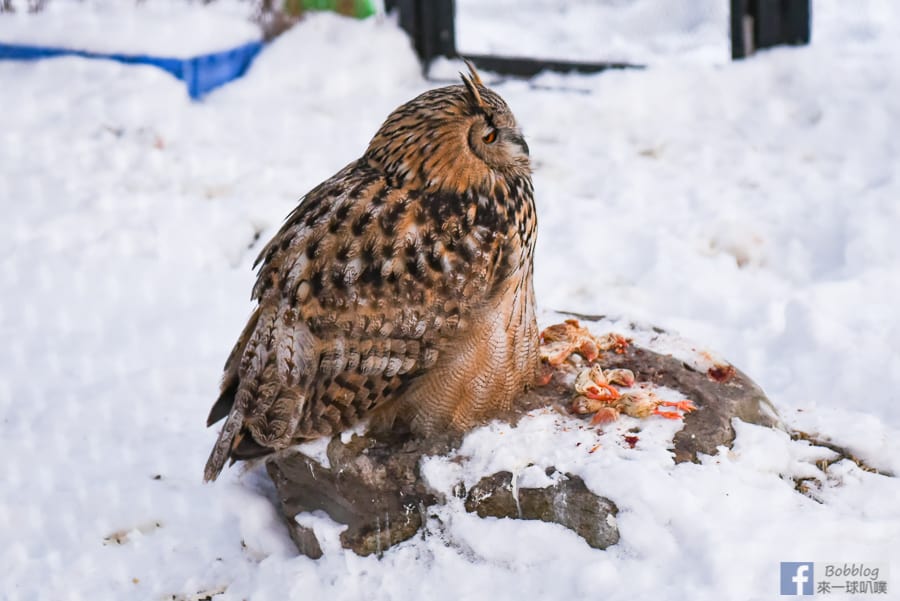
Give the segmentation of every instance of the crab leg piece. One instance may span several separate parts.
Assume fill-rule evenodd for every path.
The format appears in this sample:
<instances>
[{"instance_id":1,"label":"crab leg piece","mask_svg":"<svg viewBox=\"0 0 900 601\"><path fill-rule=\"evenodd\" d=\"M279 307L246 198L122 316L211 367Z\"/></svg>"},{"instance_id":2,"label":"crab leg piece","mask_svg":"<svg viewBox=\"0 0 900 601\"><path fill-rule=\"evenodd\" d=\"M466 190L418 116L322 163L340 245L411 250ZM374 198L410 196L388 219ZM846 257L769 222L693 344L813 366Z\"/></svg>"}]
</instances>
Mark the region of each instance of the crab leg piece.
<instances>
[{"instance_id":1,"label":"crab leg piece","mask_svg":"<svg viewBox=\"0 0 900 601\"><path fill-rule=\"evenodd\" d=\"M630 387L634 385L635 381L634 373L631 370L619 368L617 369L609 369L602 371L607 383L620 385L626 387Z\"/></svg>"},{"instance_id":2,"label":"crab leg piece","mask_svg":"<svg viewBox=\"0 0 900 601\"><path fill-rule=\"evenodd\" d=\"M688 399L676 402L668 401L660 401L658 405L668 407L674 407L685 413L692 412L698 408ZM652 414L660 416L669 419L682 419L684 414L674 411L662 411L657 408L653 410Z\"/></svg>"},{"instance_id":3,"label":"crab leg piece","mask_svg":"<svg viewBox=\"0 0 900 601\"><path fill-rule=\"evenodd\" d=\"M686 413L692 412L697 409L691 400L686 399L684 400L675 402L667 401L662 401L659 403L661 406L674 407Z\"/></svg>"},{"instance_id":4,"label":"crab leg piece","mask_svg":"<svg viewBox=\"0 0 900 601\"><path fill-rule=\"evenodd\" d=\"M595 365L590 368L582 370L576 378L575 385L576 392L589 398L595 400L610 401L618 399L620 395L619 391L611 386L604 375L603 369Z\"/></svg>"},{"instance_id":5,"label":"crab leg piece","mask_svg":"<svg viewBox=\"0 0 900 601\"><path fill-rule=\"evenodd\" d=\"M576 347L570 343L564 342L554 342L544 345L540 352L542 357L552 368L563 364L574 351Z\"/></svg>"},{"instance_id":6,"label":"crab leg piece","mask_svg":"<svg viewBox=\"0 0 900 601\"><path fill-rule=\"evenodd\" d=\"M683 415L680 413L672 411L660 411L659 409L655 409L652 411L652 415L656 415L668 419L682 419Z\"/></svg>"},{"instance_id":7,"label":"crab leg piece","mask_svg":"<svg viewBox=\"0 0 900 601\"><path fill-rule=\"evenodd\" d=\"M605 383L597 383L595 382L593 386L587 388L581 393L591 399L609 401L618 399L620 395L619 391L610 385Z\"/></svg>"},{"instance_id":8,"label":"crab leg piece","mask_svg":"<svg viewBox=\"0 0 900 601\"><path fill-rule=\"evenodd\" d=\"M590 422L591 425L597 425L602 423L606 423L614 421L619 417L620 413L618 409L611 406L601 407L594 415Z\"/></svg>"}]
</instances>

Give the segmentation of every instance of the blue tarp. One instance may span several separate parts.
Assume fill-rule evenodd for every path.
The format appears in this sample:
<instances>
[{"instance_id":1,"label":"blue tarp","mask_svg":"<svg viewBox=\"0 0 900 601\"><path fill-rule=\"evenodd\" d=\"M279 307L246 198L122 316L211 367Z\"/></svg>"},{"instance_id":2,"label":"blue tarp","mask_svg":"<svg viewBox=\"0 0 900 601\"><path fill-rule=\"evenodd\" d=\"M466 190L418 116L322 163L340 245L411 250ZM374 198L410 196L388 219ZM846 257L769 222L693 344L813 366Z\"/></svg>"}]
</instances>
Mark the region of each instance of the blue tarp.
<instances>
[{"instance_id":1,"label":"blue tarp","mask_svg":"<svg viewBox=\"0 0 900 601\"><path fill-rule=\"evenodd\" d=\"M243 75L263 46L263 42L252 42L224 51L187 58L170 58L145 55L113 54L97 53L65 48L0 43L0 60L31 60L68 55L90 58L115 60L123 63L152 65L165 70L186 83L190 97L196 100L211 90Z\"/></svg>"}]
</instances>

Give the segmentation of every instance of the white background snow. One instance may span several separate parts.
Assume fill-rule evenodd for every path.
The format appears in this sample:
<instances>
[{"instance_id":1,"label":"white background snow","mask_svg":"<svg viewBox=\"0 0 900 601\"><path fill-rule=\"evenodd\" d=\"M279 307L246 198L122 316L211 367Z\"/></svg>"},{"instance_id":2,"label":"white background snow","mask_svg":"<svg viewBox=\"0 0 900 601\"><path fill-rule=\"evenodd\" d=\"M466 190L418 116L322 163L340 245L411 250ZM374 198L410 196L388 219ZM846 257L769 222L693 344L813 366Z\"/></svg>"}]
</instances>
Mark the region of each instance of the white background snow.
<instances>
[{"instance_id":1,"label":"white background snow","mask_svg":"<svg viewBox=\"0 0 900 601\"><path fill-rule=\"evenodd\" d=\"M777 599L779 561L883 562L890 565L889 599L900 592L900 486L897 479L863 472L847 461L833 466L815 500L795 492L792 478L818 474L814 462L831 455L774 431L739 424L736 447L695 464L674 465L667 444L678 424L651 418L634 450L621 443L622 423L597 432L553 413L541 413L515 429L495 424L470 435L457 462L432 459L424 467L436 488L503 468L536 480L530 462L579 473L590 487L619 505L620 544L600 552L558 525L471 517L455 503L436 509L426 537L407 541L378 559L333 549L319 562L297 556L266 494L265 476L233 467L214 485L201 484L202 467L216 432L203 427L226 356L251 309L252 259L304 193L360 154L383 119L394 107L437 84L424 80L406 37L389 17L357 22L324 13L309 18L263 51L246 77L191 104L182 83L155 69L71 58L0 64L0 478L0 599L194 599L221 592L215 599ZM814 0L813 44L767 51L740 63L728 61L727 2L647 0L560 3L534 0L493 4L460 0L460 46L469 51L623 60L648 63L651 68L586 76L541 75L532 81L497 81L494 87L512 105L532 149L540 224L535 278L545 325L558 309L615 315L671 329L729 359L763 387L789 424L847 446L877 468L900 473L900 8L894 0ZM236 4L212 5L218 18L241 18ZM147 3L169 11L176 21L184 4ZM460 66L443 63L435 71L452 74ZM310 516L322 533L335 528Z\"/></svg>"}]
</instances>

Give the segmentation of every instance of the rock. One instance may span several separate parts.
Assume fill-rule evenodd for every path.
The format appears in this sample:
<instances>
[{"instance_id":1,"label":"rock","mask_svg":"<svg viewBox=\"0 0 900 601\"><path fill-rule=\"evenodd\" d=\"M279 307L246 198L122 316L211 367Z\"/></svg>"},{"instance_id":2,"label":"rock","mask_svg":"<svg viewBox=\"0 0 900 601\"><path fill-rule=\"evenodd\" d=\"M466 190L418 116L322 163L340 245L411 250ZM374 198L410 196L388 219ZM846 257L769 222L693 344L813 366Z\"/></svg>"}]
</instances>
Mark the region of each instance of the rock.
<instances>
[{"instance_id":1,"label":"rock","mask_svg":"<svg viewBox=\"0 0 900 601\"><path fill-rule=\"evenodd\" d=\"M404 436L388 439L355 436L345 445L338 436L329 443L327 451L330 468L323 467L320 463L293 449L270 459L266 468L277 489L283 515L287 520L291 536L301 553L313 558L321 557L322 551L314 533L296 523L293 517L302 512L323 510L335 521L348 526L340 535L342 546L361 555L378 553L413 536L422 526L424 509L438 500L419 477L418 464L423 454L446 452L450 448L447 440L416 441Z\"/></svg>"},{"instance_id":2,"label":"rock","mask_svg":"<svg viewBox=\"0 0 900 601\"><path fill-rule=\"evenodd\" d=\"M489 517L535 520L559 524L572 530L583 538L593 548L604 549L619 542L619 534L615 519L618 509L612 501L590 492L580 477L568 474L556 485L544 488L519 488L514 496L512 476L510 472L504 471L484 478L473 486L466 498L465 509L482 517Z\"/></svg>"},{"instance_id":3,"label":"rock","mask_svg":"<svg viewBox=\"0 0 900 601\"><path fill-rule=\"evenodd\" d=\"M421 457L446 454L458 446L462 440L448 436L418 440L401 431L382 437L355 435L344 444L339 436L330 441L326 451L330 468L293 449L272 456L267 463L268 474L273 480L290 533L300 552L316 559L324 553L313 531L298 524L294 519L299 513L320 510L347 527L340 535L341 546L362 555L379 554L393 545L417 535L426 520L426 508L446 501L439 492L430 489L419 475ZM698 453L715 454L720 446L731 448L735 435L731 420L737 418L750 423L783 429L777 413L762 391L746 375L725 362L712 361L701 369L680 359L632 344L603 354L596 360L605 368L626 368L633 371L638 381L676 389L692 401L698 408L684 417L684 426L673 439L675 462L698 461ZM465 499L465 509L482 517L534 519L561 524L583 537L593 548L604 549L620 540L615 520L616 504L588 489L580 478L567 473L555 484L546 488L519 488L514 498L511 473L502 472L484 477L466 494L461 482L453 493ZM571 386L558 373L549 384L525 393L503 419L514 423L532 409L556 405L563 412L570 406L573 394ZM579 315L580 320L591 321L594 317Z\"/></svg>"},{"instance_id":4,"label":"rock","mask_svg":"<svg viewBox=\"0 0 900 601\"><path fill-rule=\"evenodd\" d=\"M426 507L445 500L428 488L418 475L418 464L422 456L449 451L453 440L445 439L423 443L410 438L385 440L355 435L346 445L337 436L328 444L329 469L295 449L268 460L267 470L278 492L281 512L285 517L291 537L300 552L316 560L323 555L322 549L313 531L298 524L293 517L303 512L324 511L335 521L348 526L340 535L341 546L362 555L379 554L391 546L414 536L422 528ZM584 538L590 546L603 550L619 539L615 516L618 510L613 502L590 491L579 477L567 474L555 485L544 488L519 488L517 492L518 503L513 493L512 474L504 471L484 478L465 495L465 509L482 517L533 519L559 524L572 530Z\"/></svg>"}]
</instances>

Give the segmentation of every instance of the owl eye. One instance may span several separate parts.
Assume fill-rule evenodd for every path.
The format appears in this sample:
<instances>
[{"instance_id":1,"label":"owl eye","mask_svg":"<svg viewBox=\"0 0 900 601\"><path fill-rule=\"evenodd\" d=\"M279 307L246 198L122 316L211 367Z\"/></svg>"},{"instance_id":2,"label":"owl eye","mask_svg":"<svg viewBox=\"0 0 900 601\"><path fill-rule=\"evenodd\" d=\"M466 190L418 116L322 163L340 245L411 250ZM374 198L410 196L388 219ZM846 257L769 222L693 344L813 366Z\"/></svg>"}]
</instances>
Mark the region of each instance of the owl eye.
<instances>
[{"instance_id":1,"label":"owl eye","mask_svg":"<svg viewBox=\"0 0 900 601\"><path fill-rule=\"evenodd\" d=\"M497 138L497 133L496 129L491 129L488 133L483 136L483 141L488 144L491 144L495 142Z\"/></svg>"}]
</instances>

